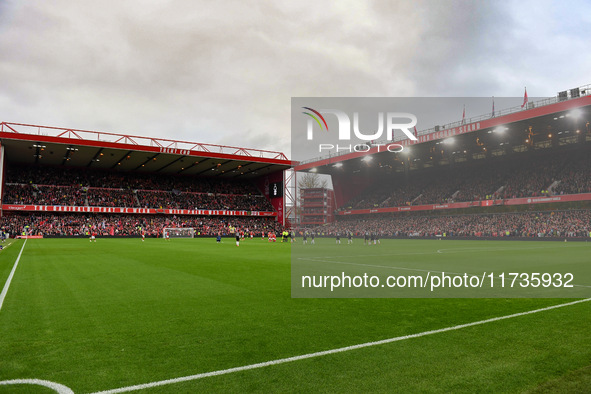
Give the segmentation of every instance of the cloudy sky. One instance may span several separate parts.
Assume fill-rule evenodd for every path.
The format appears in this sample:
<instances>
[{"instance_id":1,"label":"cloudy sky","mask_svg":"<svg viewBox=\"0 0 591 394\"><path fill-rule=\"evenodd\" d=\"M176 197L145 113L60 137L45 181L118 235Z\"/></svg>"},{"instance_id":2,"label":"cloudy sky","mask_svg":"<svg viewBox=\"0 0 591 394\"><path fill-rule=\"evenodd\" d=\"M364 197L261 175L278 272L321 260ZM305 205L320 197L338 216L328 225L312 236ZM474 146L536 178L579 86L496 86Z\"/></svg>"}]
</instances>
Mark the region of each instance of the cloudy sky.
<instances>
[{"instance_id":1,"label":"cloudy sky","mask_svg":"<svg viewBox=\"0 0 591 394\"><path fill-rule=\"evenodd\" d=\"M587 1L410 1L235 1L57 0L35 1L0 0L0 121L69 127L284 151L289 155L290 99L294 96L505 96L522 97L525 85L530 96L553 96L558 91L590 83L591 55L588 39L591 35L591 4Z\"/></svg>"}]
</instances>

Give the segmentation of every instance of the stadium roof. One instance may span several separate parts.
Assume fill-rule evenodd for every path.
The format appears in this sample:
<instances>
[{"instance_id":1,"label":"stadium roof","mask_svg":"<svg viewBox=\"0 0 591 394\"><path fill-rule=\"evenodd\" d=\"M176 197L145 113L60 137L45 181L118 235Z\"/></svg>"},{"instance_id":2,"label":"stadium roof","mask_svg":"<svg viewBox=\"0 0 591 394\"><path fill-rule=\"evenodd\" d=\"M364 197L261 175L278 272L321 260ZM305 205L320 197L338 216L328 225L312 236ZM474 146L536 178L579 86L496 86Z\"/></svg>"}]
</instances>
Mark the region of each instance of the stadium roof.
<instances>
[{"instance_id":1,"label":"stadium roof","mask_svg":"<svg viewBox=\"0 0 591 394\"><path fill-rule=\"evenodd\" d=\"M292 168L292 162L281 152L217 145L148 137L54 127L2 122L0 126L0 142L5 148L6 161L30 165L37 164L52 166L85 167L96 169L110 169L116 171L133 171L151 173L162 173L247 179Z\"/></svg>"},{"instance_id":2,"label":"stadium roof","mask_svg":"<svg viewBox=\"0 0 591 394\"><path fill-rule=\"evenodd\" d=\"M432 129L419 132L419 142L395 141L405 146L403 152L396 154L388 152L383 145L373 144L368 152L345 153L299 163L294 170L327 174L339 172L355 173L370 168L382 167L389 171L403 171L404 160L412 163L410 170L430 167L448 163L451 157L465 159L469 157L484 156L489 157L518 152L530 147L537 148L553 147L581 141L591 138L591 132L589 124L591 120L591 89L580 90L581 97L554 97L540 102L530 103L526 110L504 111L493 117L489 114L467 120L465 123L457 122L440 130ZM393 141L384 141L380 144L391 144Z\"/></svg>"}]
</instances>

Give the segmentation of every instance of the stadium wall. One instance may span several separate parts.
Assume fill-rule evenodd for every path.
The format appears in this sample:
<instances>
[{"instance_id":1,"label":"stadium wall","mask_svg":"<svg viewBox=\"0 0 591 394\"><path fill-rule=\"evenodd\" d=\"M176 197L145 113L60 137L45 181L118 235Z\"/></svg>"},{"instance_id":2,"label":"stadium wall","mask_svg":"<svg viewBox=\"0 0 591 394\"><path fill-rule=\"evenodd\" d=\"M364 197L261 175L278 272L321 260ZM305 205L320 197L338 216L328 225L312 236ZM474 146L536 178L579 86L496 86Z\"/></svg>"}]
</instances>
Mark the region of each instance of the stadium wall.
<instances>
[{"instance_id":1,"label":"stadium wall","mask_svg":"<svg viewBox=\"0 0 591 394\"><path fill-rule=\"evenodd\" d=\"M177 215L219 216L251 216L266 217L277 216L276 212L233 210L216 210L200 209L196 210L184 209L167 209L145 208L110 207L88 206L72 206L50 205L28 205L5 204L1 207L4 211L29 212L85 213L128 214L154 214Z\"/></svg>"}]
</instances>

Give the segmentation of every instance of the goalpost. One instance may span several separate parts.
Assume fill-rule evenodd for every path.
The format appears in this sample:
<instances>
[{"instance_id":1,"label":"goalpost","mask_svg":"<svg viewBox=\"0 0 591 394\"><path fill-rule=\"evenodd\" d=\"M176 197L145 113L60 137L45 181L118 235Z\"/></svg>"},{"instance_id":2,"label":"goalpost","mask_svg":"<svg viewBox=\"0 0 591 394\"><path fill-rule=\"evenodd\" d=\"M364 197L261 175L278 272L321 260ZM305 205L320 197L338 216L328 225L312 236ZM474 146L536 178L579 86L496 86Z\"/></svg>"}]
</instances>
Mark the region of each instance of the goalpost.
<instances>
[{"instance_id":1,"label":"goalpost","mask_svg":"<svg viewBox=\"0 0 591 394\"><path fill-rule=\"evenodd\" d=\"M166 238L167 234L170 238L194 238L194 234L195 234L194 228L164 228L163 231L163 238Z\"/></svg>"}]
</instances>

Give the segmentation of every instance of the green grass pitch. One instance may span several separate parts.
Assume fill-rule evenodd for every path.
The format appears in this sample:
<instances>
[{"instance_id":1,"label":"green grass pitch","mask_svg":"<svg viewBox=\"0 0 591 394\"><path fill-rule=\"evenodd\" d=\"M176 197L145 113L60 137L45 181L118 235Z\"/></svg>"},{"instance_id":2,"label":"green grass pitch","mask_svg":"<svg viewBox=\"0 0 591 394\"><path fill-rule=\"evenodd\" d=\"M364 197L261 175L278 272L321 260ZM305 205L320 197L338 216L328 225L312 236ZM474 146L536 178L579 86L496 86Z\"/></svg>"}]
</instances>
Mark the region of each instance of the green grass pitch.
<instances>
[{"instance_id":1,"label":"green grass pitch","mask_svg":"<svg viewBox=\"0 0 591 394\"><path fill-rule=\"evenodd\" d=\"M528 256L537 248L547 248L535 258L548 260L548 265L559 262L588 260L591 267L591 244L580 243L384 240L377 246L334 244L334 239L316 239L316 245L271 244L260 239L246 240L237 248L231 238L218 245L214 239L146 239L100 239L94 244L85 239L28 240L0 312L0 381L15 379L41 379L61 383L77 393L90 393L236 367L459 325L570 302L570 299L350 299L290 298L290 248L316 248L324 253L355 254L371 250L374 255L367 263L386 263L395 252L463 248L475 248L473 253L457 253L453 260L461 268L498 247L503 256ZM584 392L591 387L591 301L575 305L418 338L218 376L144 389L140 393L260 392ZM19 240L0 253L0 288L4 285L24 242ZM0 393L51 393L50 389L28 385L0 386ZM408 262L431 270L432 254Z\"/></svg>"}]
</instances>

